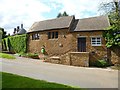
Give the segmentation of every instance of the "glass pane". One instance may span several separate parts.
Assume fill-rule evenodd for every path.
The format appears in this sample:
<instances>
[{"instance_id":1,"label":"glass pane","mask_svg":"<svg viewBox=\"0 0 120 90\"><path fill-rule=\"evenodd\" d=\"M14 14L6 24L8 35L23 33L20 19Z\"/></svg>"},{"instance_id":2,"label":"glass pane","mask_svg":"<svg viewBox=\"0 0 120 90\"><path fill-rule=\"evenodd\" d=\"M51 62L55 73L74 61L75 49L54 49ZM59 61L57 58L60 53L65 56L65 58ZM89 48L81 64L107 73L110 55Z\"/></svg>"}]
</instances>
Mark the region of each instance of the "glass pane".
<instances>
[{"instance_id":1,"label":"glass pane","mask_svg":"<svg viewBox=\"0 0 120 90\"><path fill-rule=\"evenodd\" d=\"M92 42L94 40L96 40L96 38L92 38Z\"/></svg>"},{"instance_id":2,"label":"glass pane","mask_svg":"<svg viewBox=\"0 0 120 90\"><path fill-rule=\"evenodd\" d=\"M51 32L48 32L48 39L51 39Z\"/></svg>"},{"instance_id":3,"label":"glass pane","mask_svg":"<svg viewBox=\"0 0 120 90\"><path fill-rule=\"evenodd\" d=\"M100 40L100 37L97 37L97 40Z\"/></svg>"},{"instance_id":4,"label":"glass pane","mask_svg":"<svg viewBox=\"0 0 120 90\"><path fill-rule=\"evenodd\" d=\"M96 42L94 39L92 42Z\"/></svg>"},{"instance_id":5,"label":"glass pane","mask_svg":"<svg viewBox=\"0 0 120 90\"><path fill-rule=\"evenodd\" d=\"M96 42L100 42L102 41L98 41Z\"/></svg>"},{"instance_id":6,"label":"glass pane","mask_svg":"<svg viewBox=\"0 0 120 90\"><path fill-rule=\"evenodd\" d=\"M97 43L93 43L91 44L95 44Z\"/></svg>"},{"instance_id":7,"label":"glass pane","mask_svg":"<svg viewBox=\"0 0 120 90\"><path fill-rule=\"evenodd\" d=\"M52 40L54 37L54 32L52 32Z\"/></svg>"},{"instance_id":8,"label":"glass pane","mask_svg":"<svg viewBox=\"0 0 120 90\"><path fill-rule=\"evenodd\" d=\"M40 36L38 32L37 37L37 39L39 39L39 35Z\"/></svg>"},{"instance_id":9,"label":"glass pane","mask_svg":"<svg viewBox=\"0 0 120 90\"><path fill-rule=\"evenodd\" d=\"M58 32L55 32L55 38L58 38Z\"/></svg>"}]
</instances>

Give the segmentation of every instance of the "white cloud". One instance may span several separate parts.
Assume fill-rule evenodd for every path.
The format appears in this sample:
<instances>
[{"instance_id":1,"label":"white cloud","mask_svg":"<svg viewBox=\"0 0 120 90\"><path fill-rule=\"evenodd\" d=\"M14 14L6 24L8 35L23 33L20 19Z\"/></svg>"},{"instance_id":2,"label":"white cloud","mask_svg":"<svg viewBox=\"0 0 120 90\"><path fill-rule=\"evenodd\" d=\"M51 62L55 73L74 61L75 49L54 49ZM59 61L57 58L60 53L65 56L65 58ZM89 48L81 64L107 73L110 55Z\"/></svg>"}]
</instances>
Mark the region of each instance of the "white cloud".
<instances>
[{"instance_id":1,"label":"white cloud","mask_svg":"<svg viewBox=\"0 0 120 90\"><path fill-rule=\"evenodd\" d=\"M100 0L61 0L59 1L55 0L51 0L58 3L63 4L63 6L61 10L59 11L61 12L65 11L71 15L74 15L78 18L82 18L87 17L92 15L86 14L85 16L84 12L87 11L93 13L97 13L98 7Z\"/></svg>"},{"instance_id":2,"label":"white cloud","mask_svg":"<svg viewBox=\"0 0 120 90\"><path fill-rule=\"evenodd\" d=\"M48 8L50 7L40 2L40 0L1 0L0 3L0 9L1 7L0 12L1 13L0 16L1 17L3 18L0 18L0 27L4 27L7 31L11 33L12 31L13 33L13 28L22 23L24 23L25 28L28 29L33 23L34 22L36 21L45 19L43 15L42 17L42 13L49 12L50 12L51 8Z\"/></svg>"},{"instance_id":3,"label":"white cloud","mask_svg":"<svg viewBox=\"0 0 120 90\"><path fill-rule=\"evenodd\" d=\"M49 16L48 12L53 14L53 12L54 10L60 12L66 11L69 15L75 15L77 19L78 18L83 18L93 16L97 16L98 14L98 7L101 2L106 1L112 1L110 0L0 0L0 27L2 27L9 32L13 32L13 28L21 24L22 23L24 24L24 28L28 30L32 24L36 21L38 21L46 19L44 15L45 14Z\"/></svg>"},{"instance_id":4,"label":"white cloud","mask_svg":"<svg viewBox=\"0 0 120 90\"><path fill-rule=\"evenodd\" d=\"M99 14L98 10L100 3L104 2L108 2L113 0L52 0L50 1L55 2L63 5L62 9L58 11L61 12L67 11L66 12L71 15L75 15L77 19L78 18L84 18L94 16L98 16Z\"/></svg>"}]
</instances>

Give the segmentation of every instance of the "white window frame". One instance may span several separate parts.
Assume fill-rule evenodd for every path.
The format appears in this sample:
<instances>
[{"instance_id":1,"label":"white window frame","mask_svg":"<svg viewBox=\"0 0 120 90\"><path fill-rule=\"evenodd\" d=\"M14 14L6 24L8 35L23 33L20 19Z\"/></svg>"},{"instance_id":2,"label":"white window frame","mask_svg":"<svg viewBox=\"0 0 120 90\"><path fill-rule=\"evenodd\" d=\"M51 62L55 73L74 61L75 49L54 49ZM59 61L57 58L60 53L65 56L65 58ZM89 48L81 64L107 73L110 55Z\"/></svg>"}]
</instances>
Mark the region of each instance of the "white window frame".
<instances>
[{"instance_id":1,"label":"white window frame","mask_svg":"<svg viewBox=\"0 0 120 90\"><path fill-rule=\"evenodd\" d=\"M102 44L102 40L101 39L103 38L100 37L91 37L91 46L101 46ZM95 39L93 42L93 38ZM99 40L98 41L98 39L99 39Z\"/></svg>"}]
</instances>

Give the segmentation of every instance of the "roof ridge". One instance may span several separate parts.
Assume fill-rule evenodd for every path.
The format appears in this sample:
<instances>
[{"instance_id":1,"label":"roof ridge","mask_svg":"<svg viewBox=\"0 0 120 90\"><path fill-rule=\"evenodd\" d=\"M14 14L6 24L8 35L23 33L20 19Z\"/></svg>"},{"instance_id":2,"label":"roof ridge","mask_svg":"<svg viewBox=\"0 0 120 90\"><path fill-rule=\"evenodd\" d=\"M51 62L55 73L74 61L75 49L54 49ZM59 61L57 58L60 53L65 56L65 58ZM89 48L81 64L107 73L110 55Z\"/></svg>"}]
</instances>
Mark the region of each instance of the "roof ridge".
<instances>
[{"instance_id":1,"label":"roof ridge","mask_svg":"<svg viewBox=\"0 0 120 90\"><path fill-rule=\"evenodd\" d=\"M80 19L78 20L90 19L102 17L107 17L107 15L102 15L98 16L90 17Z\"/></svg>"},{"instance_id":2,"label":"roof ridge","mask_svg":"<svg viewBox=\"0 0 120 90\"><path fill-rule=\"evenodd\" d=\"M55 20L63 18L74 17L74 15L70 16L65 16L57 18L55 18L51 19L53 18L40 21L37 21L37 23L42 22L48 21Z\"/></svg>"}]
</instances>

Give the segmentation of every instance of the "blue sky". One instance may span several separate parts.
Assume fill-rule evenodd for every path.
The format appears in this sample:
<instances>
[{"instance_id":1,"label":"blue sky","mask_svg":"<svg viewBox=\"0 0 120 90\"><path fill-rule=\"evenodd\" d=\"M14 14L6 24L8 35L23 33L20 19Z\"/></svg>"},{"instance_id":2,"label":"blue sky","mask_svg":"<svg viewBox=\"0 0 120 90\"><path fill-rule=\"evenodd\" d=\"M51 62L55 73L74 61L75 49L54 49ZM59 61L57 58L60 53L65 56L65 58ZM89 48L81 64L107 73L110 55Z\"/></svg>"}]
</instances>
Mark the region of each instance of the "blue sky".
<instances>
[{"instance_id":1,"label":"blue sky","mask_svg":"<svg viewBox=\"0 0 120 90\"><path fill-rule=\"evenodd\" d=\"M103 2L108 2L112 0L0 0L0 27L3 27L7 33L13 34L12 33L14 28L18 26L22 23L24 24L24 28L28 31L30 27L31 27L34 22L40 21L48 19L56 18L57 15L60 11L61 13L65 11L70 15L76 15L74 16L78 19L80 18L84 18L98 16L101 14L98 11L99 4Z\"/></svg>"}]
</instances>

